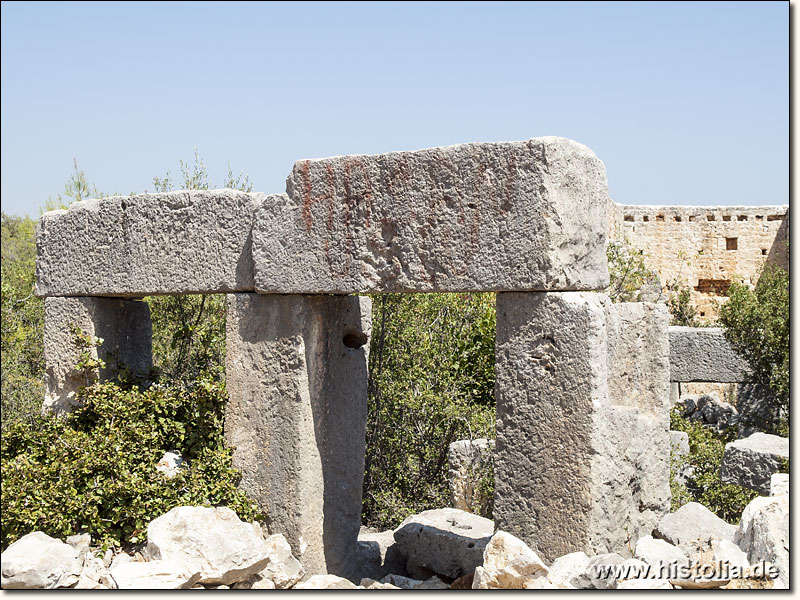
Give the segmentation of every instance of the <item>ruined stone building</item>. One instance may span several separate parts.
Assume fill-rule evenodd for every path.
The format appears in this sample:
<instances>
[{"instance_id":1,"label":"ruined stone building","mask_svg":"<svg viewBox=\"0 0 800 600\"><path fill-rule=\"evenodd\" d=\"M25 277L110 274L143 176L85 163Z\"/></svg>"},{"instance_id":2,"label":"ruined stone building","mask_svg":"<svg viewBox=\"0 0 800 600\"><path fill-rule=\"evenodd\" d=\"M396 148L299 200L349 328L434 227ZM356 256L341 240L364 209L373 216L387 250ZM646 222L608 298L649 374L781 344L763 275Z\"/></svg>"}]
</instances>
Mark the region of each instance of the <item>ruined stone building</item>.
<instances>
[{"instance_id":1,"label":"ruined stone building","mask_svg":"<svg viewBox=\"0 0 800 600\"><path fill-rule=\"evenodd\" d=\"M670 288L688 287L701 322L715 321L732 281L737 280L749 285L755 285L763 265L768 262L788 268L789 205L751 206L668 206L624 205L610 203L609 238L621 241L626 240L637 249L644 252L647 266L659 274L664 294L669 296Z\"/></svg>"}]
</instances>

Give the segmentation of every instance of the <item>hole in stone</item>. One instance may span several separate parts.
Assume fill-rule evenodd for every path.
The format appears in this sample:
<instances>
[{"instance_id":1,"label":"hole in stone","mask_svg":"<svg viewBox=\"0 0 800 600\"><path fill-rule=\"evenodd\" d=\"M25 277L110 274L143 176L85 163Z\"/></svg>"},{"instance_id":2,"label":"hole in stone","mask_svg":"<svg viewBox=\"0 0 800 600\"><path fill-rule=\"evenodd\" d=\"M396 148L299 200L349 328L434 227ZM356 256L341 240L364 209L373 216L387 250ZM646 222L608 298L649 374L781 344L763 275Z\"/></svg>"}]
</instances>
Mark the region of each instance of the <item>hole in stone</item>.
<instances>
[{"instance_id":1,"label":"hole in stone","mask_svg":"<svg viewBox=\"0 0 800 600\"><path fill-rule=\"evenodd\" d=\"M644 217L643 215L643 221L645 222L649 222L649 216L645 215Z\"/></svg>"},{"instance_id":2,"label":"hole in stone","mask_svg":"<svg viewBox=\"0 0 800 600\"><path fill-rule=\"evenodd\" d=\"M663 214L660 214L656 216L656 220L659 221L664 221L664 217L665 218Z\"/></svg>"},{"instance_id":3,"label":"hole in stone","mask_svg":"<svg viewBox=\"0 0 800 600\"><path fill-rule=\"evenodd\" d=\"M694 215L690 215L688 218L688 219L690 222L694 222L695 221L695 217Z\"/></svg>"},{"instance_id":4,"label":"hole in stone","mask_svg":"<svg viewBox=\"0 0 800 600\"><path fill-rule=\"evenodd\" d=\"M737 250L738 248L738 238L732 237L728 238L726 238L726 250Z\"/></svg>"},{"instance_id":5,"label":"hole in stone","mask_svg":"<svg viewBox=\"0 0 800 600\"><path fill-rule=\"evenodd\" d=\"M680 222L682 221L682 217L678 215L675 215L674 217L674 221L676 222Z\"/></svg>"},{"instance_id":6,"label":"hole in stone","mask_svg":"<svg viewBox=\"0 0 800 600\"><path fill-rule=\"evenodd\" d=\"M747 221L748 219L747 215L739 215L738 217L738 221Z\"/></svg>"},{"instance_id":7,"label":"hole in stone","mask_svg":"<svg viewBox=\"0 0 800 600\"><path fill-rule=\"evenodd\" d=\"M762 256L766 256L767 254L767 250L765 249L761 249L761 254Z\"/></svg>"},{"instance_id":8,"label":"hole in stone","mask_svg":"<svg viewBox=\"0 0 800 600\"><path fill-rule=\"evenodd\" d=\"M344 345L350 348L356 349L361 347L366 343L368 339L367 335L362 332L354 330L347 330L344 335L342 341Z\"/></svg>"},{"instance_id":9,"label":"hole in stone","mask_svg":"<svg viewBox=\"0 0 800 600\"><path fill-rule=\"evenodd\" d=\"M726 222L731 220L731 216L729 215L724 215L723 217L723 221L727 221Z\"/></svg>"},{"instance_id":10,"label":"hole in stone","mask_svg":"<svg viewBox=\"0 0 800 600\"><path fill-rule=\"evenodd\" d=\"M715 215L710 214L708 215L707 216L707 220L710 221L715 221Z\"/></svg>"},{"instance_id":11,"label":"hole in stone","mask_svg":"<svg viewBox=\"0 0 800 600\"><path fill-rule=\"evenodd\" d=\"M624 221L627 222L632 222L634 221L634 217L631 215L625 215L624 217Z\"/></svg>"},{"instance_id":12,"label":"hole in stone","mask_svg":"<svg viewBox=\"0 0 800 600\"><path fill-rule=\"evenodd\" d=\"M472 548L474 548L475 544L473 542L469 542L467 545L467 547L471 549Z\"/></svg>"},{"instance_id":13,"label":"hole in stone","mask_svg":"<svg viewBox=\"0 0 800 600\"><path fill-rule=\"evenodd\" d=\"M769 215L767 218L768 221L783 220L784 220L785 216L786 215Z\"/></svg>"}]
</instances>

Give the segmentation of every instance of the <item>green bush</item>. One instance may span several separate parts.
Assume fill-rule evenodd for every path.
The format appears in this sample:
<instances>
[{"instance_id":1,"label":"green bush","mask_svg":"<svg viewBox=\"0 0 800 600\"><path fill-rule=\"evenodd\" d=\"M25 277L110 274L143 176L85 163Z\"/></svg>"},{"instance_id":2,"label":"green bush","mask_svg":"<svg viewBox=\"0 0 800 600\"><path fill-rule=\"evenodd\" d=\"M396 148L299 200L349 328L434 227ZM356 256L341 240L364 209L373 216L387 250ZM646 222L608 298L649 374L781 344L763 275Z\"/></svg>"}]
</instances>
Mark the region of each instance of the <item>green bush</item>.
<instances>
[{"instance_id":1,"label":"green bush","mask_svg":"<svg viewBox=\"0 0 800 600\"><path fill-rule=\"evenodd\" d=\"M691 293L688 287L678 287L672 291L667 301L667 304L671 317L670 325L676 326L697 327L699 326L696 316L696 309L691 299Z\"/></svg>"},{"instance_id":2,"label":"green bush","mask_svg":"<svg viewBox=\"0 0 800 600\"><path fill-rule=\"evenodd\" d=\"M496 317L493 293L469 294L387 294L373 297L373 328L369 359L369 388L366 462L364 488L364 522L372 526L383 528L396 527L406 516L420 511L450 505L446 480L448 447L452 441L494 436L494 342ZM490 486L494 482L484 482L483 487Z\"/></svg>"},{"instance_id":3,"label":"green bush","mask_svg":"<svg viewBox=\"0 0 800 600\"><path fill-rule=\"evenodd\" d=\"M0 318L2 366L0 370L0 378L2 405L2 426L3 432L9 424L39 412L44 395L44 361L42 341L44 314L44 301L33 296L36 248L34 239L35 221L29 218L12 216L2 213L2 259L0 263L1 282L0 303L2 313Z\"/></svg>"},{"instance_id":4,"label":"green bush","mask_svg":"<svg viewBox=\"0 0 800 600\"><path fill-rule=\"evenodd\" d=\"M37 530L61 538L85 530L104 547L126 543L140 543L145 539L147 523L177 505L224 505L234 509L242 519L251 520L263 516L236 486L239 476L231 467L230 451L223 440L223 406L226 398L225 385L205 376L190 388L155 385L146 390L109 381L85 387L79 395L81 406L67 417L40 416L13 424L4 431L2 439L2 548L30 531ZM171 480L156 470L155 464L167 450L178 450L188 461L188 467Z\"/></svg>"},{"instance_id":5,"label":"green bush","mask_svg":"<svg viewBox=\"0 0 800 600\"><path fill-rule=\"evenodd\" d=\"M725 433L719 433L697 421L692 421L682 417L682 409L678 405L671 411L671 430L687 432L689 439L690 452L685 461L694 468L691 478L694 483L688 488L689 495L685 494L673 480L672 486L679 495L679 499L673 498L673 510L691 499L702 504L723 519L730 523L738 523L742 512L749 502L758 496L758 492L733 484L726 484L721 481L719 473L726 443L734 441L736 437L735 428L729 428Z\"/></svg>"},{"instance_id":6,"label":"green bush","mask_svg":"<svg viewBox=\"0 0 800 600\"><path fill-rule=\"evenodd\" d=\"M725 329L725 336L732 346L747 362L751 370L750 380L768 385L775 394L780 407L788 414L789 390L789 273L779 266L767 265L763 270L753 291L740 282L733 282L729 290L729 299L721 308L720 321Z\"/></svg>"},{"instance_id":7,"label":"green bush","mask_svg":"<svg viewBox=\"0 0 800 600\"><path fill-rule=\"evenodd\" d=\"M659 281L658 274L646 266L643 251L636 249L627 240L623 242L609 241L606 250L609 273L609 285L607 292L612 302L634 302L639 301L642 289L649 283Z\"/></svg>"}]
</instances>

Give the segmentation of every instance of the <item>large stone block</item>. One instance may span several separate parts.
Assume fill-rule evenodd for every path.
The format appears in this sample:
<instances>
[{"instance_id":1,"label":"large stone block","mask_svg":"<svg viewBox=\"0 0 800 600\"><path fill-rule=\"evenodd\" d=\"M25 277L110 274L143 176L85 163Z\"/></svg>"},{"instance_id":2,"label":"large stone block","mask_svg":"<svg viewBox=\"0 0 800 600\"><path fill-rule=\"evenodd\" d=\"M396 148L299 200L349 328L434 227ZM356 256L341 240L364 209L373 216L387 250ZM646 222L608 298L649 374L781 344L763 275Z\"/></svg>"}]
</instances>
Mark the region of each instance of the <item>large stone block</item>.
<instances>
[{"instance_id":1,"label":"large stone block","mask_svg":"<svg viewBox=\"0 0 800 600\"><path fill-rule=\"evenodd\" d=\"M734 351L725 338L723 329L708 327L699 328L674 326L669 328L671 373L670 377L673 382L743 382L748 369L746 361Z\"/></svg>"},{"instance_id":2,"label":"large stone block","mask_svg":"<svg viewBox=\"0 0 800 600\"><path fill-rule=\"evenodd\" d=\"M197 190L108 198L76 202L66 210L51 211L41 216L37 231L37 271L36 294L40 296L86 296L93 295L130 297L159 294L212 293L254 290L251 249L251 231L254 212L263 203L277 202L276 197L225 189L221 190Z\"/></svg>"},{"instance_id":3,"label":"large stone block","mask_svg":"<svg viewBox=\"0 0 800 600\"><path fill-rule=\"evenodd\" d=\"M287 197L265 204L256 217L253 241L256 291L263 293L444 292L487 290L575 290L604 288L608 282L605 251L608 194L604 164L585 146L563 138L547 137L520 142L476 143L372 156L349 156L297 161L287 180Z\"/></svg>"},{"instance_id":4,"label":"large stone block","mask_svg":"<svg viewBox=\"0 0 800 600\"><path fill-rule=\"evenodd\" d=\"M781 470L783 463L789 459L789 439L781 436L757 432L744 439L739 439L726 444L724 454L720 466L720 479L726 483L732 483L758 491L764 495L769 494L770 488L771 475Z\"/></svg>"},{"instance_id":5,"label":"large stone block","mask_svg":"<svg viewBox=\"0 0 800 600\"><path fill-rule=\"evenodd\" d=\"M152 327L148 303L140 301L97 297L52 297L45 299L44 356L46 365L44 411L67 412L75 408L77 389L92 383L92 376L75 368L82 349L77 346L70 325L76 325L84 334L104 340L100 346L86 349L93 359L101 359L106 363L99 373L100 380L114 377L122 367L139 377L147 377L152 366Z\"/></svg>"},{"instance_id":6,"label":"large stone block","mask_svg":"<svg viewBox=\"0 0 800 600\"><path fill-rule=\"evenodd\" d=\"M228 296L226 377L229 394L225 423L226 440L235 447L232 464L243 472L240 487L268 513L269 531L285 535L307 573L321 572L353 577L352 570L358 568L357 539L359 533L365 444L367 381L367 353L371 319L369 299L352 296L312 296L233 294Z\"/></svg>"},{"instance_id":7,"label":"large stone block","mask_svg":"<svg viewBox=\"0 0 800 600\"><path fill-rule=\"evenodd\" d=\"M567 292L563 293L505 293L497 295L496 379L497 421L494 518L498 527L517 535L548 560L576 551L591 553L626 550L628 544L654 525L669 506L668 368L667 315L663 307L651 305L614 306L601 294ZM628 373L638 373L645 381L624 383ZM643 342L650 346L649 352L636 353Z\"/></svg>"}]
</instances>

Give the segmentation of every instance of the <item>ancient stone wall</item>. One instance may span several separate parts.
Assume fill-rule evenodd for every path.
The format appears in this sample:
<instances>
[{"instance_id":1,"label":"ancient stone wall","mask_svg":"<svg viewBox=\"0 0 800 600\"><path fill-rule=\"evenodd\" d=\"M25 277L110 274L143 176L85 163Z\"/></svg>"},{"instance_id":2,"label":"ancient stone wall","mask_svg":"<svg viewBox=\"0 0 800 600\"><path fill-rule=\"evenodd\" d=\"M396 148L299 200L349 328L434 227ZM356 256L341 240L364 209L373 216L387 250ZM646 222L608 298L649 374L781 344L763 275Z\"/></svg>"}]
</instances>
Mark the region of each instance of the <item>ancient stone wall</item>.
<instances>
[{"instance_id":1,"label":"ancient stone wall","mask_svg":"<svg viewBox=\"0 0 800 600\"><path fill-rule=\"evenodd\" d=\"M756 282L762 267L767 261L788 268L787 246L789 231L789 205L757 206L668 206L622 205L611 202L609 206L609 239L627 240L636 248L645 252L647 265L658 272L665 292L670 284L688 286L697 309L697 316L704 321L716 321L731 282L737 280L753 286Z\"/></svg>"}]
</instances>

